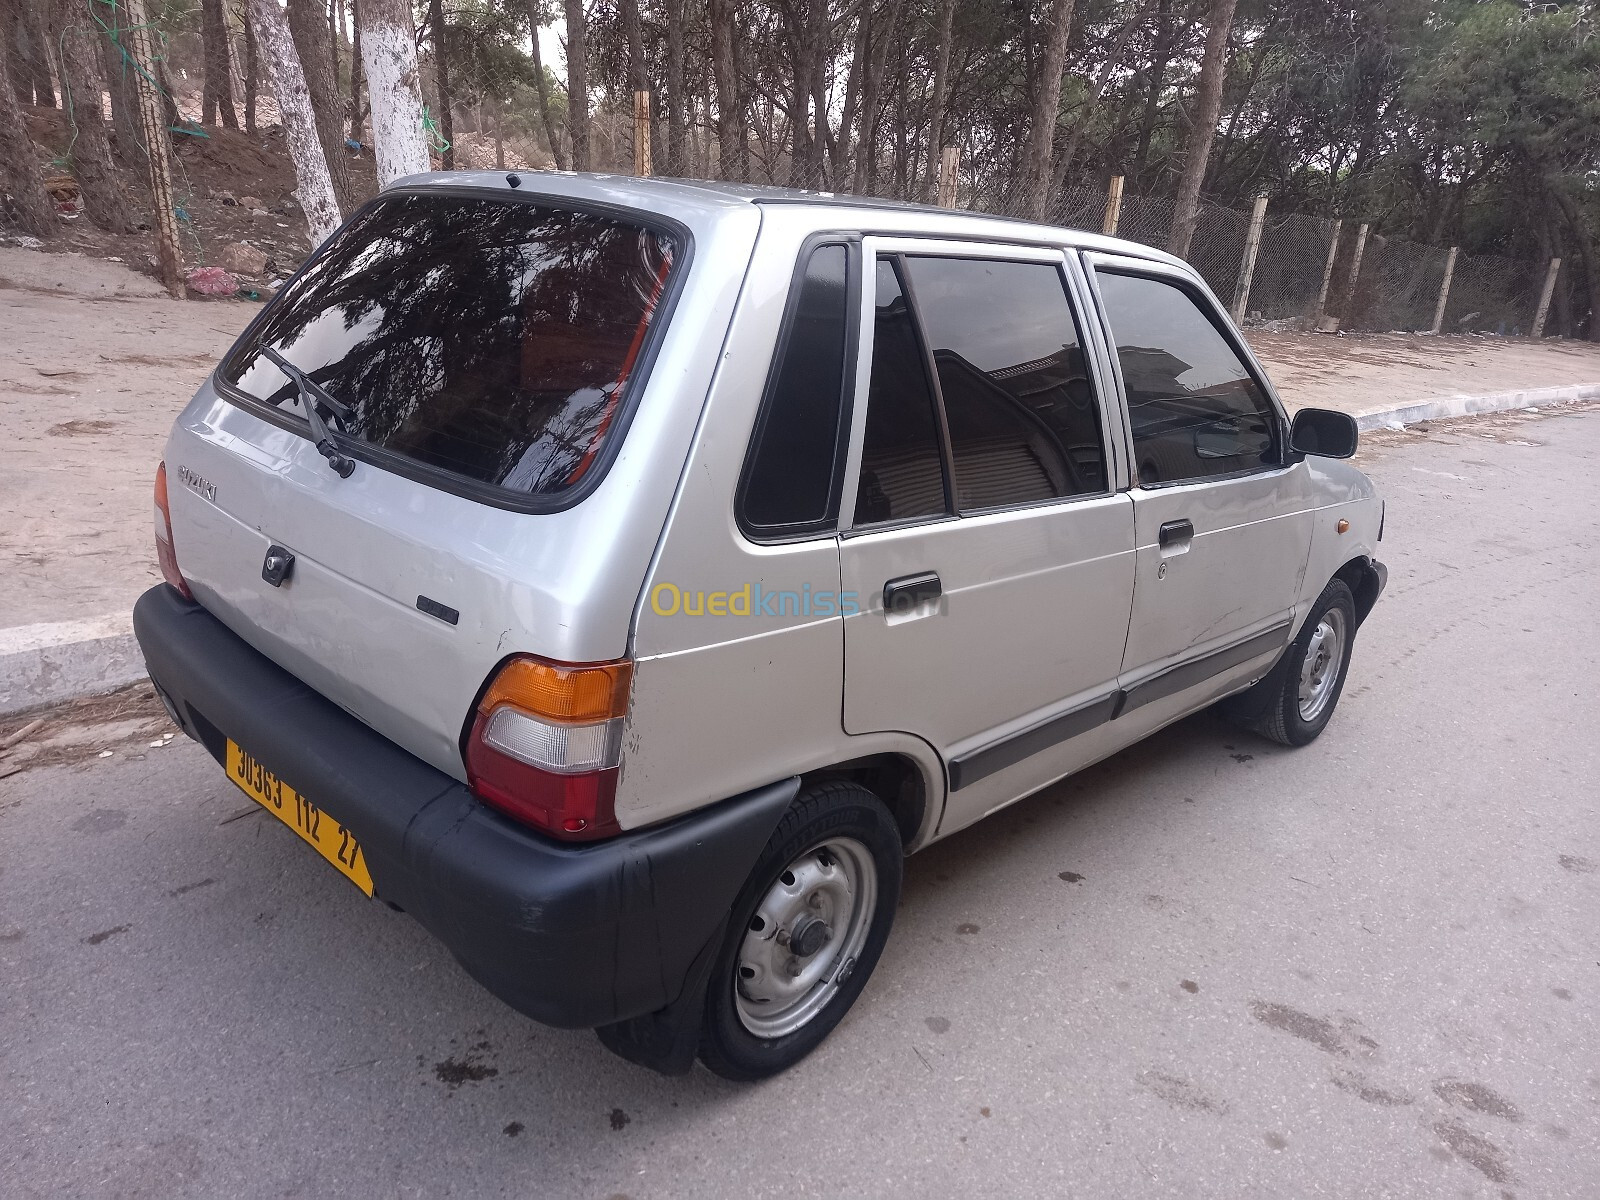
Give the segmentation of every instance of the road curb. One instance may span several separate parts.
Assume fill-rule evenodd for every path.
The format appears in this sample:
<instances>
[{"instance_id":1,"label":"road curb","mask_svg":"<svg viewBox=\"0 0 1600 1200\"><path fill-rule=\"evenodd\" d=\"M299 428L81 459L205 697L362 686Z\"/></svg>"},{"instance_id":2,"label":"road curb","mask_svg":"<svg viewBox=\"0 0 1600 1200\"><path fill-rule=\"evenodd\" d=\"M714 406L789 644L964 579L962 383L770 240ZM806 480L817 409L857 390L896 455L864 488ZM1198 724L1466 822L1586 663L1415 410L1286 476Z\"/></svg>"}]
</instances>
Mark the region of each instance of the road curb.
<instances>
[{"instance_id":1,"label":"road curb","mask_svg":"<svg viewBox=\"0 0 1600 1200\"><path fill-rule=\"evenodd\" d=\"M130 614L112 614L97 618L0 629L0 717L87 696L105 693L148 678L143 658L132 633ZM1424 421L1533 408L1551 407L1600 398L1600 383L1530 389L1485 395L1456 395L1353 414L1361 431L1392 429Z\"/></svg>"},{"instance_id":2,"label":"road curb","mask_svg":"<svg viewBox=\"0 0 1600 1200\"><path fill-rule=\"evenodd\" d=\"M132 632L130 614L113 614L101 617L0 629L0 717L83 697L105 693L147 678L147 668Z\"/></svg>"},{"instance_id":3,"label":"road curb","mask_svg":"<svg viewBox=\"0 0 1600 1200\"><path fill-rule=\"evenodd\" d=\"M1484 395L1454 395L1409 404L1393 405L1372 411L1354 414L1360 431L1397 428L1427 420L1443 419L1573 403L1581 401L1600 399L1600 383L1539 388Z\"/></svg>"}]
</instances>

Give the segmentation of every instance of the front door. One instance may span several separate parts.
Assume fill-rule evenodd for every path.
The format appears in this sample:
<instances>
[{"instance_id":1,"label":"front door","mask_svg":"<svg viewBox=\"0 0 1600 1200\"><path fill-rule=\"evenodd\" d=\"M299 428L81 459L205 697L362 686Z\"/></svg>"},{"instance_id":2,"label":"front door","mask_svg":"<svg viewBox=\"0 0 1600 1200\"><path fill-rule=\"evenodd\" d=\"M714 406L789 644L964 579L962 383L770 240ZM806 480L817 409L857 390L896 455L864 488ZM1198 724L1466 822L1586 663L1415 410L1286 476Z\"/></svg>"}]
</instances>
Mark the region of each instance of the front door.
<instances>
[{"instance_id":1,"label":"front door","mask_svg":"<svg viewBox=\"0 0 1600 1200\"><path fill-rule=\"evenodd\" d=\"M1230 687L1286 645L1307 559L1311 526L1303 466L1285 464L1286 422L1239 349L1215 304L1185 277L1149 264L1129 265L1099 260L1094 278L1120 371L1132 440L1133 502L1137 548L1133 611L1123 664L1124 712L1159 699Z\"/></svg>"},{"instance_id":2,"label":"front door","mask_svg":"<svg viewBox=\"0 0 1600 1200\"><path fill-rule=\"evenodd\" d=\"M1133 577L1133 507L1107 454L1105 401L1094 388L1071 297L1087 293L1059 250L868 238L858 394L844 497L849 523L841 538L842 587L858 608L845 619L844 726L851 734L899 729L925 738L948 763L950 792L940 830L945 833L1076 768L1072 739L1111 717L1129 617Z\"/></svg>"}]
</instances>

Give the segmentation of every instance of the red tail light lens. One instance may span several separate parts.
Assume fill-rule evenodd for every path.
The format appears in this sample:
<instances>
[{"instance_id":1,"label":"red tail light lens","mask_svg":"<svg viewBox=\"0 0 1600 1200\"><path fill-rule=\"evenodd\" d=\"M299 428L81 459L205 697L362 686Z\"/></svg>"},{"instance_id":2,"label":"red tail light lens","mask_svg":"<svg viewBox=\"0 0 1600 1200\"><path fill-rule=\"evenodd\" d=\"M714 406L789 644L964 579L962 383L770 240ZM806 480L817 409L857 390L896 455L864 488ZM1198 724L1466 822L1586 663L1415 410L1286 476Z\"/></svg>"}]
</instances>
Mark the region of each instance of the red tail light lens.
<instances>
[{"instance_id":1,"label":"red tail light lens","mask_svg":"<svg viewBox=\"0 0 1600 1200\"><path fill-rule=\"evenodd\" d=\"M154 483L154 504L155 536L158 561L164 580L186 599L193 600L192 594L179 569L174 546L168 499L167 474L164 461L159 464Z\"/></svg>"},{"instance_id":2,"label":"red tail light lens","mask_svg":"<svg viewBox=\"0 0 1600 1200\"><path fill-rule=\"evenodd\" d=\"M471 789L482 801L516 820L565 840L592 840L620 833L614 809L624 719L627 709L632 663L625 661L579 666L554 663L529 656L517 656L503 665L481 700L466 747L466 762Z\"/></svg>"}]
</instances>

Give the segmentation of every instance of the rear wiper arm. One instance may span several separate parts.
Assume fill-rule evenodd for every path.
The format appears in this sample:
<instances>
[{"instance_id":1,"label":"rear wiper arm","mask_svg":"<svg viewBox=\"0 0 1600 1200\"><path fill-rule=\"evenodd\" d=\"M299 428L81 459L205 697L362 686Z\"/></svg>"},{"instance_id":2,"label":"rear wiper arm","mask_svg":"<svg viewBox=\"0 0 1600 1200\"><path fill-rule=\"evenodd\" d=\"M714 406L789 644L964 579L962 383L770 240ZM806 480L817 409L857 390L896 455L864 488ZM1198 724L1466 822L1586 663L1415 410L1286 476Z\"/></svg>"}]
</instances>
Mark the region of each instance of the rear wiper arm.
<instances>
[{"instance_id":1,"label":"rear wiper arm","mask_svg":"<svg viewBox=\"0 0 1600 1200\"><path fill-rule=\"evenodd\" d=\"M261 345L259 351L271 360L296 386L312 432L315 447L341 478L348 478L355 468L354 460L342 453L332 440L331 433L320 412L321 407L326 407L334 417L342 422L347 419L351 411L349 406L336 399L306 373L269 346Z\"/></svg>"}]
</instances>

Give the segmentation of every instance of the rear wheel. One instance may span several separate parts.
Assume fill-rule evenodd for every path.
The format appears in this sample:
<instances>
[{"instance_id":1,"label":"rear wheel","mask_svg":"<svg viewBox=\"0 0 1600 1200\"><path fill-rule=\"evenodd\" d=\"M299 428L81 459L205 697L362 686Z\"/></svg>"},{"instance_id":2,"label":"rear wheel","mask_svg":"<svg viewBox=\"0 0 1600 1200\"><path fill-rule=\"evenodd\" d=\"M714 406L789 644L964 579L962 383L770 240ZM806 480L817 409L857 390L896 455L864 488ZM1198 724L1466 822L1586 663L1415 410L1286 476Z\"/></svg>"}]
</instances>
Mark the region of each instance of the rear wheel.
<instances>
[{"instance_id":1,"label":"rear wheel","mask_svg":"<svg viewBox=\"0 0 1600 1200\"><path fill-rule=\"evenodd\" d=\"M711 976L700 1046L701 1059L715 1073L734 1080L755 1080L783 1071L813 1050L839 1022L862 991L887 941L900 893L903 853L897 826L879 798L851 781L818 783L802 791L773 834L739 898Z\"/></svg>"}]
</instances>

